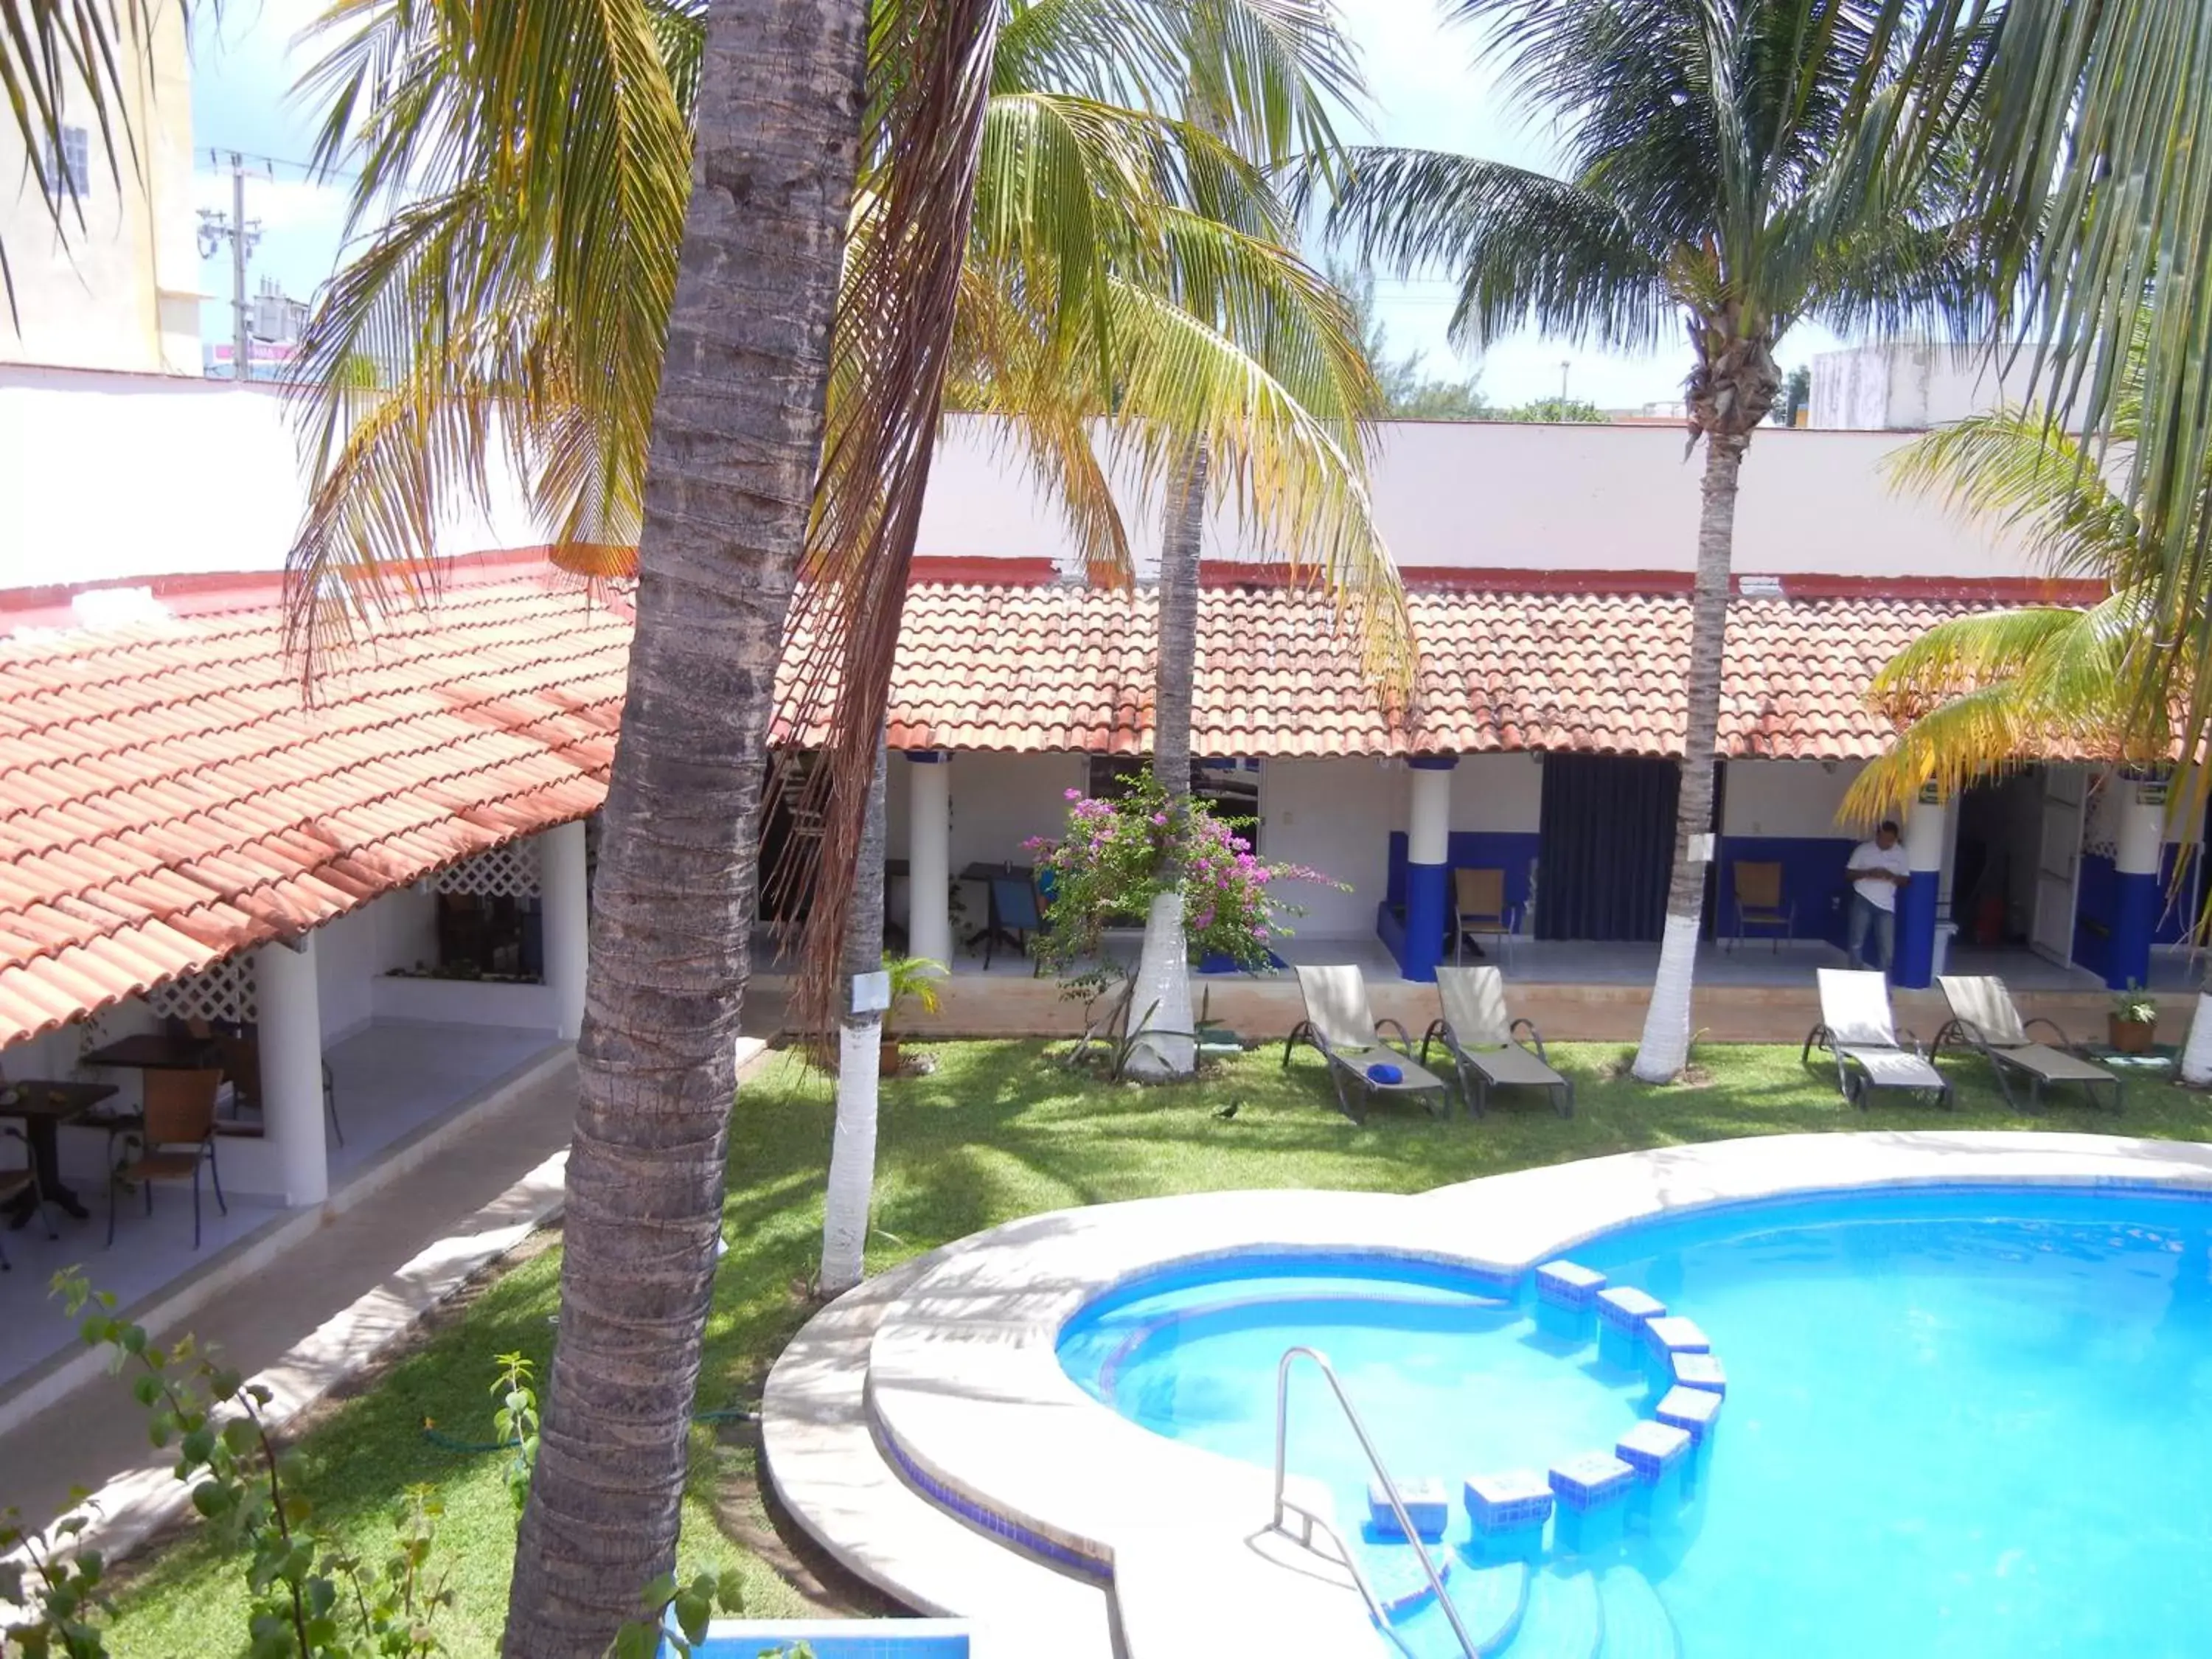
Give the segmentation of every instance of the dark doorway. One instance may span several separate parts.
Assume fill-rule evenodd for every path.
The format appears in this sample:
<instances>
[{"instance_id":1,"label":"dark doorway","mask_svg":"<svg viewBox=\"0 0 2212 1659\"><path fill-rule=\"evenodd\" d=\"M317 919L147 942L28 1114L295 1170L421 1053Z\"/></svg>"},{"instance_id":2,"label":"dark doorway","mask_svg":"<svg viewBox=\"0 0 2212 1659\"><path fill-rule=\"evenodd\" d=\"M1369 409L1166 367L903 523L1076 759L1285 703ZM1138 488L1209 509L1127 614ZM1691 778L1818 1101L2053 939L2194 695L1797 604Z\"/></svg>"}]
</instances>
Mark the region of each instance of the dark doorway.
<instances>
[{"instance_id":1,"label":"dark doorway","mask_svg":"<svg viewBox=\"0 0 2212 1659\"><path fill-rule=\"evenodd\" d=\"M1673 759L1553 753L1545 756L1541 791L1540 887L1536 933L1543 939L1656 942L1662 937L1671 872L1680 781L1679 764Z\"/></svg>"}]
</instances>

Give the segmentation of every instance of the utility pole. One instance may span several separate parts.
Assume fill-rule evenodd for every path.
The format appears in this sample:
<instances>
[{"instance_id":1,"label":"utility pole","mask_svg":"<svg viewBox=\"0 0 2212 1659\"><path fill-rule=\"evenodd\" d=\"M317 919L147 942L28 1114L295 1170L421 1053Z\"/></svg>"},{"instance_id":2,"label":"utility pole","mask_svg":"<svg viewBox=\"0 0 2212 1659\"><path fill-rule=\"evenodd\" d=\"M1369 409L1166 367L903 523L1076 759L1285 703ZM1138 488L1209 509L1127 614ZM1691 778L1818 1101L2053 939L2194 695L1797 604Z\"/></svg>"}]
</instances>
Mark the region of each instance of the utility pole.
<instances>
[{"instance_id":1,"label":"utility pole","mask_svg":"<svg viewBox=\"0 0 2212 1659\"><path fill-rule=\"evenodd\" d=\"M241 382L251 379L251 317L246 287L248 261L262 232L259 222L246 220L245 210L246 178L242 155L234 151L230 156L232 183L232 208L228 216L214 210L200 209L198 240L202 258L212 258L217 245L228 240L231 249L234 291L234 378Z\"/></svg>"},{"instance_id":2,"label":"utility pole","mask_svg":"<svg viewBox=\"0 0 2212 1659\"><path fill-rule=\"evenodd\" d=\"M1560 402L1563 407L1568 400L1569 374L1572 360L1562 360L1560 364L1561 371L1561 387L1559 396Z\"/></svg>"}]
</instances>

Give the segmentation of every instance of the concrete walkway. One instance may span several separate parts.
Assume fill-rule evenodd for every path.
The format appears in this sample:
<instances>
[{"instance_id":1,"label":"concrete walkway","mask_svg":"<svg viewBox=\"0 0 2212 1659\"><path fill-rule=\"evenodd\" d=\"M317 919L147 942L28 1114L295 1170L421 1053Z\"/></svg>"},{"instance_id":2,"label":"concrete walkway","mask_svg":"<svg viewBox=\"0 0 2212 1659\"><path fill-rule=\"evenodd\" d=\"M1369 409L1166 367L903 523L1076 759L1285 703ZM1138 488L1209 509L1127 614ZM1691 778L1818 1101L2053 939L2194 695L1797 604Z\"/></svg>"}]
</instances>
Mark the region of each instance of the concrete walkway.
<instances>
[{"instance_id":1,"label":"concrete walkway","mask_svg":"<svg viewBox=\"0 0 2212 1659\"><path fill-rule=\"evenodd\" d=\"M403 1339L426 1312L559 1210L576 1091L574 1051L562 1048L522 1070L428 1144L410 1142L356 1179L371 1190L340 1192L323 1211L295 1218L307 1228L176 1323L222 1352L228 1363L276 1390L273 1414L282 1420L295 1415ZM67 1509L72 1486L92 1487L98 1507L97 1541L112 1558L180 1510L185 1492L146 1442L143 1412L130 1397L127 1380L100 1373L0 1437L0 1505L42 1525ZM85 1263L97 1285L100 1264L96 1249Z\"/></svg>"}]
</instances>

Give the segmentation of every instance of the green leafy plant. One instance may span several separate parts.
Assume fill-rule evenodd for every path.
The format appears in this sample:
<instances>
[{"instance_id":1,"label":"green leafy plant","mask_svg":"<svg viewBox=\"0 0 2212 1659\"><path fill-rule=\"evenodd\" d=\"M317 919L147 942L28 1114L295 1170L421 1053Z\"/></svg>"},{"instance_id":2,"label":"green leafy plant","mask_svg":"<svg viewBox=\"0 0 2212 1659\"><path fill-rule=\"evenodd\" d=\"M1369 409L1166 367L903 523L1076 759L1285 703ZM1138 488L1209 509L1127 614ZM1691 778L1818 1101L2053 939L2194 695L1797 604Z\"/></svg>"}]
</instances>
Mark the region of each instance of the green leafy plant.
<instances>
[{"instance_id":1,"label":"green leafy plant","mask_svg":"<svg viewBox=\"0 0 2212 1659\"><path fill-rule=\"evenodd\" d=\"M540 1416L533 1383L534 1370L529 1358L518 1352L497 1356L500 1375L490 1389L499 1401L494 1414L495 1434L500 1443L512 1449L506 1470L507 1483L518 1512L526 1500L539 1443Z\"/></svg>"},{"instance_id":2,"label":"green leafy plant","mask_svg":"<svg viewBox=\"0 0 2212 1659\"><path fill-rule=\"evenodd\" d=\"M1036 837L1026 843L1052 888L1042 930L1032 939L1031 951L1078 993L1095 993L1115 971L1102 953L1103 937L1109 927L1141 925L1153 898L1178 878L1184 896L1186 938L1193 961L1225 956L1249 971L1272 968L1271 942L1291 936L1290 922L1305 909L1276 896L1281 884L1300 880L1343 889L1343 884L1305 866L1260 860L1237 821L1219 817L1202 798L1173 803L1155 777L1133 777L1115 799L1099 799L1070 789L1066 831L1058 842Z\"/></svg>"},{"instance_id":3,"label":"green leafy plant","mask_svg":"<svg viewBox=\"0 0 2212 1659\"><path fill-rule=\"evenodd\" d=\"M2114 994L2111 1001L2111 1013L2114 1018L2124 1024L2155 1024L2159 1012L2156 1000L2139 983L2131 983L2127 989Z\"/></svg>"},{"instance_id":4,"label":"green leafy plant","mask_svg":"<svg viewBox=\"0 0 2212 1659\"><path fill-rule=\"evenodd\" d=\"M889 977L890 1005L884 1019L885 1030L909 1001L925 1015L936 1013L940 1005L939 981L949 975L945 963L929 958L886 955L883 959L883 969Z\"/></svg>"},{"instance_id":5,"label":"green leafy plant","mask_svg":"<svg viewBox=\"0 0 2212 1659\"><path fill-rule=\"evenodd\" d=\"M244 1545L247 1556L247 1659L425 1659L446 1650L434 1626L453 1594L430 1565L442 1506L428 1486L407 1487L397 1515L393 1547L375 1565L312 1530L313 1504L289 1486L267 1413L273 1395L200 1350L189 1334L166 1346L154 1343L143 1328L116 1317L114 1295L94 1290L80 1269L57 1273L53 1287L88 1346L110 1350L114 1371L133 1371L131 1395L148 1413L148 1436L155 1448L175 1449L174 1477L189 1486L191 1505L223 1538ZM11 1510L0 1528L0 1548L22 1551L22 1562L0 1570L0 1604L15 1610L5 1628L4 1651L28 1658L104 1659L106 1650L98 1621L107 1613L103 1558L97 1549L72 1547L88 1524L82 1518L64 1519L42 1537L28 1533Z\"/></svg>"},{"instance_id":6,"label":"green leafy plant","mask_svg":"<svg viewBox=\"0 0 2212 1659\"><path fill-rule=\"evenodd\" d=\"M659 1659L664 1651L689 1659L706 1639L710 1621L716 1611L740 1616L744 1610L743 1586L735 1569L718 1573L700 1573L686 1583L668 1573L647 1586L642 1595L643 1616L623 1625L606 1651L608 1659Z\"/></svg>"}]
</instances>

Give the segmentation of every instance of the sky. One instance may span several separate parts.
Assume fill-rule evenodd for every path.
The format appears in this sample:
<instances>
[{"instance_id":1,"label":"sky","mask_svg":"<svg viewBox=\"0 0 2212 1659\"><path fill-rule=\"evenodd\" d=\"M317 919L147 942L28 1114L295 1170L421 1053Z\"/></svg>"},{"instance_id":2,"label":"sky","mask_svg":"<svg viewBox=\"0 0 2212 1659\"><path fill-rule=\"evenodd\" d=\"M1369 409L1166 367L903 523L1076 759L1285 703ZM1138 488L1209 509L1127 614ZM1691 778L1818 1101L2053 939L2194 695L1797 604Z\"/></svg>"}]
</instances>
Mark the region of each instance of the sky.
<instances>
[{"instance_id":1,"label":"sky","mask_svg":"<svg viewBox=\"0 0 2212 1659\"><path fill-rule=\"evenodd\" d=\"M321 48L297 43L326 0L229 0L223 7L194 9L193 112L198 161L198 205L228 213L232 198L230 153L244 156L247 218L262 222L247 282L250 294L265 273L303 300L333 270L342 247L344 206L339 189L307 181L304 165L313 150L319 113L290 88ZM1474 64L1476 40L1467 30L1445 27L1431 0L1338 0L1348 32L1361 49L1372 103L1368 118L1376 142L1459 151L1546 171L1558 170L1558 153L1547 124L1528 117ZM1638 357L1606 354L1584 343L1522 334L1495 343L1478 358L1457 353L1448 338L1454 286L1440 274L1409 282L1377 281L1376 304L1393 355L1419 350L1430 375L1456 380L1474 373L1492 402L1509 405L1560 393L1616 410L1674 401L1690 363L1686 347ZM203 338L224 341L232 333L230 252L222 246L202 266ZM1784 339L1778 356L1786 368L1838 344L1832 336L1808 325Z\"/></svg>"}]
</instances>

